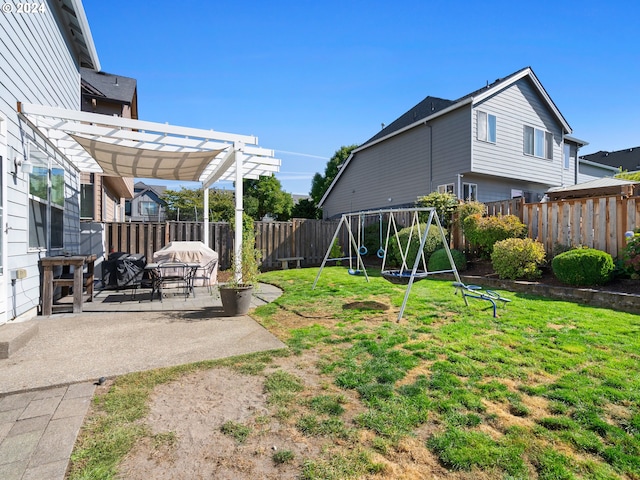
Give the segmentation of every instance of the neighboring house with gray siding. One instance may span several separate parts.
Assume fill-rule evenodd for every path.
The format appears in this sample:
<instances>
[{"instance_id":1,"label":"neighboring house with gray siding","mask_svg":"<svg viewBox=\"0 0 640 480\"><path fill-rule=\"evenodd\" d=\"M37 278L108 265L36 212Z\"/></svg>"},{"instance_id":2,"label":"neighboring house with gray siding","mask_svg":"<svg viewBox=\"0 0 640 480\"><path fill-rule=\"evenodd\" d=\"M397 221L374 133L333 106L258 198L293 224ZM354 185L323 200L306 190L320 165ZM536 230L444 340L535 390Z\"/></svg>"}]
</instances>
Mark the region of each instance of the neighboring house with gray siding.
<instances>
[{"instance_id":1,"label":"neighboring house with gray siding","mask_svg":"<svg viewBox=\"0 0 640 480\"><path fill-rule=\"evenodd\" d=\"M80 177L78 169L37 129L18 113L18 102L80 110L80 67L99 70L100 66L81 0L42 1L39 12L30 14L18 14L14 7L14 12L3 12L0 16L0 155L0 224L2 228L0 238L0 324L10 319L32 315L39 303L40 274L38 261L43 256L80 251Z\"/></svg>"},{"instance_id":2,"label":"neighboring house with gray siding","mask_svg":"<svg viewBox=\"0 0 640 480\"><path fill-rule=\"evenodd\" d=\"M460 199L487 202L522 196L528 201L539 201L549 188L576 184L579 179L578 149L587 143L570 136L572 130L532 70L527 67L454 101L433 97L426 98L352 152L320 202L325 219L347 212L410 206L420 197L435 191L454 193Z\"/></svg>"},{"instance_id":3,"label":"neighboring house with gray siding","mask_svg":"<svg viewBox=\"0 0 640 480\"><path fill-rule=\"evenodd\" d=\"M166 202L161 198L167 186L153 185L148 185L143 182L136 182L134 186L134 195L132 199L126 201L125 207L126 221L140 221L161 222L166 220Z\"/></svg>"},{"instance_id":4,"label":"neighboring house with gray siding","mask_svg":"<svg viewBox=\"0 0 640 480\"><path fill-rule=\"evenodd\" d=\"M633 147L615 151L600 151L592 154L582 155L581 160L607 165L630 172L640 171L640 147Z\"/></svg>"}]
</instances>

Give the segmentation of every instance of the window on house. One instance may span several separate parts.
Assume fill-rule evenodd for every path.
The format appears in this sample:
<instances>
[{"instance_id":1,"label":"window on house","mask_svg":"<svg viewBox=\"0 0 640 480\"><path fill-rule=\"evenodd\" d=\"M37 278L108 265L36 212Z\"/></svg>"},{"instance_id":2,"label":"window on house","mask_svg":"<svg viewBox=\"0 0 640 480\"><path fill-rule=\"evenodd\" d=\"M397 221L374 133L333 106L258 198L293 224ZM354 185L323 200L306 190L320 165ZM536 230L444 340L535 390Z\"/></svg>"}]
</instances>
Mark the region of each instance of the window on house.
<instances>
[{"instance_id":1,"label":"window on house","mask_svg":"<svg viewBox=\"0 0 640 480\"><path fill-rule=\"evenodd\" d=\"M569 144L564 144L563 147L563 159L564 169L569 169L570 167L570 154L571 150Z\"/></svg>"},{"instance_id":2,"label":"window on house","mask_svg":"<svg viewBox=\"0 0 640 480\"><path fill-rule=\"evenodd\" d=\"M94 219L94 184L81 184L81 218L85 218Z\"/></svg>"},{"instance_id":3,"label":"window on house","mask_svg":"<svg viewBox=\"0 0 640 480\"><path fill-rule=\"evenodd\" d=\"M540 158L553 159L553 134L537 128L526 126L524 126L524 153L528 155L532 155Z\"/></svg>"},{"instance_id":4,"label":"window on house","mask_svg":"<svg viewBox=\"0 0 640 480\"><path fill-rule=\"evenodd\" d=\"M492 143L496 143L496 116L491 114L487 114L486 112L478 111L477 114L477 136L478 140Z\"/></svg>"},{"instance_id":5,"label":"window on house","mask_svg":"<svg viewBox=\"0 0 640 480\"><path fill-rule=\"evenodd\" d=\"M466 201L477 201L477 184L467 183L463 183L463 200Z\"/></svg>"},{"instance_id":6,"label":"window on house","mask_svg":"<svg viewBox=\"0 0 640 480\"><path fill-rule=\"evenodd\" d=\"M150 201L141 201L139 204L139 211L140 215L147 216L158 216L158 209L159 205L157 203Z\"/></svg>"},{"instance_id":7,"label":"window on house","mask_svg":"<svg viewBox=\"0 0 640 480\"><path fill-rule=\"evenodd\" d=\"M438 193L448 193L453 194L454 192L454 184L452 183L448 184L440 185L438 187Z\"/></svg>"},{"instance_id":8,"label":"window on house","mask_svg":"<svg viewBox=\"0 0 640 480\"><path fill-rule=\"evenodd\" d=\"M32 171L29 175L29 248L54 249L63 247L64 235L64 170L52 159L45 153L41 151L35 146L31 145L29 157L33 167Z\"/></svg>"}]
</instances>

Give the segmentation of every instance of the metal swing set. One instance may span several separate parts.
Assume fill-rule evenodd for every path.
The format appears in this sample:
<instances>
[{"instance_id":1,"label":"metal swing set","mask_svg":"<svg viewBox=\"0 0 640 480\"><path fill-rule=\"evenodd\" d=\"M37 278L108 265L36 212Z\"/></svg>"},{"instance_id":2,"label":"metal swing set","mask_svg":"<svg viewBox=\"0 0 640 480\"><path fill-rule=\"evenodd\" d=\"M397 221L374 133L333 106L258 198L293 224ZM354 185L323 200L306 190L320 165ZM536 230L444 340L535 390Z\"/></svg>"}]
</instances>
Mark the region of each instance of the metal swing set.
<instances>
[{"instance_id":1,"label":"metal swing set","mask_svg":"<svg viewBox=\"0 0 640 480\"><path fill-rule=\"evenodd\" d=\"M363 211L343 214L334 234L312 287L315 288L325 265L327 261L338 261L349 260L349 275L363 274L368 283L369 279L362 257L367 254L367 249L364 245L364 232L365 220L367 216L378 216L380 245L377 256L382 259L381 276L392 283L407 285L402 305L397 319L398 323L403 316L413 283L434 274L445 273L453 273L456 283L463 285L460 278L449 248L445 233L434 207L419 207L413 208L390 209L371 211ZM427 268L427 263L424 254L424 247L431 225L437 225L449 262L451 269L430 272ZM343 228L346 229L349 245L349 255L345 257L334 258L330 257L332 247ZM411 219L409 235L406 245L401 244L396 217L401 214L409 215ZM392 269L386 269L387 257L390 242L396 242L401 259L400 268ZM420 244L413 266L410 269L407 263L411 241L416 236ZM428 213L428 220L423 230L420 226L419 213ZM386 215L388 219L384 248L382 245L383 219ZM353 231L357 230L357 239ZM356 265L355 270L353 266L354 260Z\"/></svg>"}]
</instances>

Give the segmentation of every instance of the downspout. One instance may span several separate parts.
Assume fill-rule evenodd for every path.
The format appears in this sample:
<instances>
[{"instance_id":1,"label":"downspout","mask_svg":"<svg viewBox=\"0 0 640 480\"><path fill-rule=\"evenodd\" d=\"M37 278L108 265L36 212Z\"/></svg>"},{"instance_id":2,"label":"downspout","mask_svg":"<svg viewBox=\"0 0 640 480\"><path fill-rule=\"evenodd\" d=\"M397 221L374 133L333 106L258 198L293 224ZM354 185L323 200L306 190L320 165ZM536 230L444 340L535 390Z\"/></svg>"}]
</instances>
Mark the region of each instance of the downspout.
<instances>
[{"instance_id":1,"label":"downspout","mask_svg":"<svg viewBox=\"0 0 640 480\"><path fill-rule=\"evenodd\" d=\"M574 185L578 185L579 171L579 151L580 145L576 143L576 152L574 169L575 175L574 181Z\"/></svg>"},{"instance_id":2,"label":"downspout","mask_svg":"<svg viewBox=\"0 0 640 480\"><path fill-rule=\"evenodd\" d=\"M432 142L433 140L432 131L432 127L430 123L425 122L425 124L429 129L429 193L433 193L433 146Z\"/></svg>"}]
</instances>

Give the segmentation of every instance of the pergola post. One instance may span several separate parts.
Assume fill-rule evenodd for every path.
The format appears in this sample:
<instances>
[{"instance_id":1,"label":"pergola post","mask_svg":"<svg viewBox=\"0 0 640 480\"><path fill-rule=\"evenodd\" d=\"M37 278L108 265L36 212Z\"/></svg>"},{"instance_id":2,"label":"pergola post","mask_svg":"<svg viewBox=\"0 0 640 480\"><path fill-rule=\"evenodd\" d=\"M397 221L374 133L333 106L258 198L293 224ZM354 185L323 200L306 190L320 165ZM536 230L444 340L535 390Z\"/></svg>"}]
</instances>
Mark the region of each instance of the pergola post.
<instances>
[{"instance_id":1,"label":"pergola post","mask_svg":"<svg viewBox=\"0 0 640 480\"><path fill-rule=\"evenodd\" d=\"M235 280L240 283L242 280L242 258L241 258L243 235L243 159L244 155L243 150L244 145L240 142L234 142L235 168L235 239L234 258Z\"/></svg>"},{"instance_id":2,"label":"pergola post","mask_svg":"<svg viewBox=\"0 0 640 480\"><path fill-rule=\"evenodd\" d=\"M210 248L209 241L209 207L208 209L209 201L209 187L204 187L203 183L203 189L204 193L203 198L204 222L204 226L203 241L206 246Z\"/></svg>"}]
</instances>

